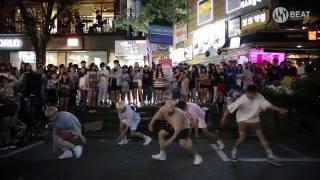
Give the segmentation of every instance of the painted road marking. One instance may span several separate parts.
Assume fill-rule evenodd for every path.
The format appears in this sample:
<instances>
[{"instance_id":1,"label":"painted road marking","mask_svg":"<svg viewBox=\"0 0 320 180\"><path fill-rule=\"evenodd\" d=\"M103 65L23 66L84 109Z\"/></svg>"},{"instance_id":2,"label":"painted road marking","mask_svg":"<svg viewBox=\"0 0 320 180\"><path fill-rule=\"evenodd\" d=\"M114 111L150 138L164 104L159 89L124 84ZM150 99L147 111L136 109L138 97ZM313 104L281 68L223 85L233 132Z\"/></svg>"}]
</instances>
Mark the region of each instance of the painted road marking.
<instances>
[{"instance_id":1,"label":"painted road marking","mask_svg":"<svg viewBox=\"0 0 320 180\"><path fill-rule=\"evenodd\" d=\"M39 141L37 142L36 142L27 146L25 146L21 148L7 154L1 155L0 154L0 158L6 158L22 152L30 149L40 145L44 143L44 141Z\"/></svg>"},{"instance_id":2,"label":"painted road marking","mask_svg":"<svg viewBox=\"0 0 320 180\"><path fill-rule=\"evenodd\" d=\"M301 158L279 158L279 161L282 162L320 162L320 158L309 158L303 155L302 156ZM230 162L231 160L223 150L220 150L216 144L211 144L211 147L216 151L218 155L222 160L226 162ZM269 161L265 158L239 158L239 161L248 162L266 162ZM278 147L282 147L281 148L285 147L284 149L289 151L294 152L297 154L301 155L302 154L298 152L287 147L283 145L282 145Z\"/></svg>"}]
</instances>

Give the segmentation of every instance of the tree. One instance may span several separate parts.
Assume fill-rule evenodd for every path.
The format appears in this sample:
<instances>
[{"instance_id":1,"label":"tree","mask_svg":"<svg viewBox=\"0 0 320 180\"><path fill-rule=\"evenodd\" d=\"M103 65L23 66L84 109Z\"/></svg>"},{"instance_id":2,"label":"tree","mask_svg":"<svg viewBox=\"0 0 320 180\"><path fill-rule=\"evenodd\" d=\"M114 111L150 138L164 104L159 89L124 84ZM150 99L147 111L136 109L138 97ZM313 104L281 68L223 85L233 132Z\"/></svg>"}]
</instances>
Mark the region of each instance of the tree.
<instances>
[{"instance_id":1,"label":"tree","mask_svg":"<svg viewBox=\"0 0 320 180\"><path fill-rule=\"evenodd\" d=\"M54 26L54 22L59 16L64 11L73 4L74 0L36 0L32 1L18 0L10 1L8 2L19 9L21 16L23 25L25 29L25 34L29 36L33 46L35 50L36 58L36 62L44 64L46 63L46 48L49 41L51 37L51 31ZM36 8L40 8L37 12ZM52 13L56 10L55 14Z\"/></svg>"},{"instance_id":2,"label":"tree","mask_svg":"<svg viewBox=\"0 0 320 180\"><path fill-rule=\"evenodd\" d=\"M185 23L187 20L187 15L188 5L186 0L142 0L142 5L138 17L128 17L125 9L122 10L119 17L116 18L115 22L115 26L123 30L128 30L130 25L134 32L141 32L148 33L149 25L156 20L161 19L166 21L170 23Z\"/></svg>"}]
</instances>

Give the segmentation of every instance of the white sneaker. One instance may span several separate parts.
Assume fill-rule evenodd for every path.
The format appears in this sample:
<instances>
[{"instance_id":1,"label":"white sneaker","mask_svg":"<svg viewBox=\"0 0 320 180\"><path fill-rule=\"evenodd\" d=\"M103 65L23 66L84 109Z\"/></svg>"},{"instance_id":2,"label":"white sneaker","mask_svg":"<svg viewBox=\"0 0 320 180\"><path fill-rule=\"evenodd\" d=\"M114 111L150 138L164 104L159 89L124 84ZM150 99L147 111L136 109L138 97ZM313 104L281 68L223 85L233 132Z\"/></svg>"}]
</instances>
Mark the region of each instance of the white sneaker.
<instances>
[{"instance_id":1,"label":"white sneaker","mask_svg":"<svg viewBox=\"0 0 320 180\"><path fill-rule=\"evenodd\" d=\"M233 162L237 162L238 160L237 155L237 151L233 149L231 152L231 161Z\"/></svg>"},{"instance_id":2,"label":"white sneaker","mask_svg":"<svg viewBox=\"0 0 320 180\"><path fill-rule=\"evenodd\" d=\"M202 157L200 156L202 155L197 154L195 155L194 156L194 165L196 165L196 166L201 164L203 161Z\"/></svg>"},{"instance_id":3,"label":"white sneaker","mask_svg":"<svg viewBox=\"0 0 320 180\"><path fill-rule=\"evenodd\" d=\"M127 144L128 144L128 141L126 137L122 138L122 140L117 144L120 146Z\"/></svg>"},{"instance_id":4,"label":"white sneaker","mask_svg":"<svg viewBox=\"0 0 320 180\"><path fill-rule=\"evenodd\" d=\"M62 153L64 154L61 154L58 158L59 160L60 158L60 160L69 158L73 157L73 155L71 151L70 150L66 150Z\"/></svg>"},{"instance_id":5,"label":"white sneaker","mask_svg":"<svg viewBox=\"0 0 320 180\"><path fill-rule=\"evenodd\" d=\"M217 142L216 142L218 146L219 149L222 150L226 147L225 146L224 144L221 140L217 140Z\"/></svg>"},{"instance_id":6,"label":"white sneaker","mask_svg":"<svg viewBox=\"0 0 320 180\"><path fill-rule=\"evenodd\" d=\"M77 159L81 157L83 148L82 146L77 146L74 148L74 152Z\"/></svg>"},{"instance_id":7,"label":"white sneaker","mask_svg":"<svg viewBox=\"0 0 320 180\"><path fill-rule=\"evenodd\" d=\"M162 161L166 160L166 153L164 152L160 152L160 153L156 155L152 155L152 158L156 160Z\"/></svg>"},{"instance_id":8,"label":"white sneaker","mask_svg":"<svg viewBox=\"0 0 320 180\"><path fill-rule=\"evenodd\" d=\"M148 136L146 136L146 138L144 140L143 146L146 146L150 144L152 140L152 138Z\"/></svg>"}]
</instances>

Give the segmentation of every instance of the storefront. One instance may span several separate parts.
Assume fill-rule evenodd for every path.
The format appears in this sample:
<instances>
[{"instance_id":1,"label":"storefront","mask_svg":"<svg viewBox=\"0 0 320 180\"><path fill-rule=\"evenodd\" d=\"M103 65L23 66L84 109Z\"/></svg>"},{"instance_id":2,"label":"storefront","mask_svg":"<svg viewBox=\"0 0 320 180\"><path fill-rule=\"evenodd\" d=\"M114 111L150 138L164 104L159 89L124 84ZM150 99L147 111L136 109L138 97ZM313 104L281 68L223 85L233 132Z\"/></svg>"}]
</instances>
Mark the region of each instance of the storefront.
<instances>
[{"instance_id":1,"label":"storefront","mask_svg":"<svg viewBox=\"0 0 320 180\"><path fill-rule=\"evenodd\" d=\"M133 66L135 62L138 62L140 66L149 65L147 58L146 59L147 53L147 44L146 40L122 40L120 41L115 41L115 54L116 58L120 61L120 65L124 65Z\"/></svg>"},{"instance_id":2,"label":"storefront","mask_svg":"<svg viewBox=\"0 0 320 180\"><path fill-rule=\"evenodd\" d=\"M118 34L120 35L112 35L78 36L53 36L49 42L47 46L46 60L46 64L55 64L53 65L67 64L71 62L75 64L80 64L81 61L86 61L88 65L91 63L99 64L102 62L108 62L113 60L110 55L114 53L114 43L116 39L125 39L125 36ZM4 62L11 62L15 66L19 67L22 62L34 64L36 63L36 59L34 49L30 40L28 37L21 35L0 35L0 51L1 57L6 57L1 60Z\"/></svg>"}]
</instances>

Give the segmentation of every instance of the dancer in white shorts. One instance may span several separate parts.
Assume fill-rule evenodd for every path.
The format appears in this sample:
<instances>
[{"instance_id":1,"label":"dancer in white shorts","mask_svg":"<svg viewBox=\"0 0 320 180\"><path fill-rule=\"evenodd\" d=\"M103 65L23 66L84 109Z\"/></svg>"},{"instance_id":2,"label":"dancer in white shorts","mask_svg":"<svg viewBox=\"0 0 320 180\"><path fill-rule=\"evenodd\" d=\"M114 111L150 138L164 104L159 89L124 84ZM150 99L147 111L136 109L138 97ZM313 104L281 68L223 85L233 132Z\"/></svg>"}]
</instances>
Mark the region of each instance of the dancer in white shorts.
<instances>
[{"instance_id":1,"label":"dancer in white shorts","mask_svg":"<svg viewBox=\"0 0 320 180\"><path fill-rule=\"evenodd\" d=\"M244 95L231 104L227 106L221 120L221 126L224 126L226 123L227 116L231 113L235 112L237 110L236 116L239 129L239 136L231 152L232 161L237 162L237 151L238 147L245 139L247 134L247 130L250 129L254 131L258 137L262 146L264 148L268 158L268 162L269 162L275 165L282 165L273 154L263 133L261 128L259 115L261 111L266 110L276 111L277 112L283 114L287 113L287 109L277 107L273 105L262 96L261 94L257 93L256 87L253 85L249 85L246 90Z\"/></svg>"},{"instance_id":2,"label":"dancer in white shorts","mask_svg":"<svg viewBox=\"0 0 320 180\"><path fill-rule=\"evenodd\" d=\"M130 106L125 104L125 103L121 101L116 103L116 107L120 121L119 130L120 134L119 138L120 142L119 141L118 145L124 145L128 143L127 137L126 136L129 132L131 136L133 136L138 137L144 139L143 147L144 146L146 146L150 144L152 140L151 137L147 136L140 132L138 132L136 131L141 119L139 114L133 110L132 109Z\"/></svg>"},{"instance_id":3,"label":"dancer in white shorts","mask_svg":"<svg viewBox=\"0 0 320 180\"><path fill-rule=\"evenodd\" d=\"M224 147L224 145L222 141L218 139L218 134L213 133L208 130L207 125L205 121L205 111L198 105L196 103L186 102L182 100L180 100L176 105L176 106L185 112L186 116L192 125L195 129L196 137L199 137L198 133L198 129L202 129L201 130L206 136L212 140L213 140L213 142L218 144L219 149L223 149Z\"/></svg>"}]
</instances>

